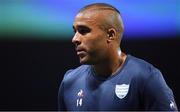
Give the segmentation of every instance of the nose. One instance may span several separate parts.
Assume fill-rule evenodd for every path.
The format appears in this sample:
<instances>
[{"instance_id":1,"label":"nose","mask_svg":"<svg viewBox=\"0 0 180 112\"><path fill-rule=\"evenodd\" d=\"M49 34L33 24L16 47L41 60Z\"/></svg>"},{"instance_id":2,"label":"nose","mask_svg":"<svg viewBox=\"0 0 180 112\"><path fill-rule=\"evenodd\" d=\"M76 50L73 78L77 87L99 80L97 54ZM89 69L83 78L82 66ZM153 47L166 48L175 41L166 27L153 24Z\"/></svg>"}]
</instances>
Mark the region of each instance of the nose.
<instances>
[{"instance_id":1,"label":"nose","mask_svg":"<svg viewBox=\"0 0 180 112\"><path fill-rule=\"evenodd\" d=\"M72 39L72 43L76 45L82 44L81 43L80 36L77 31Z\"/></svg>"}]
</instances>

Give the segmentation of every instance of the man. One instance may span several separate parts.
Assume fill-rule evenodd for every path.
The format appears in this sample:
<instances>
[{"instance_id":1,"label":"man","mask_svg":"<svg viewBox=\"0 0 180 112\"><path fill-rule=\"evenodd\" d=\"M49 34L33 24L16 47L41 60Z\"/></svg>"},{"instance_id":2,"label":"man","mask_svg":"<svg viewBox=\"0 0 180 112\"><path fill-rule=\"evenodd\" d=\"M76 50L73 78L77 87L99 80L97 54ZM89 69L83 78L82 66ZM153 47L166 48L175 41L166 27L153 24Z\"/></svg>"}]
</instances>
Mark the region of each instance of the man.
<instances>
[{"instance_id":1,"label":"man","mask_svg":"<svg viewBox=\"0 0 180 112\"><path fill-rule=\"evenodd\" d=\"M164 80L162 75L159 70L154 67L150 64L142 60L126 54L121 51L119 46L121 41L124 29L122 20L119 12L117 9L110 5L102 3L96 3L87 6L80 10L75 19L73 26L75 34L72 40L72 44L74 42L76 51L82 65L76 69L67 71L61 84L59 91L59 103L58 105L60 110L80 111L81 110L87 111L89 110L93 111L102 110L106 111L129 110L168 110L172 111L177 109L173 96L171 89L169 88Z\"/></svg>"}]
</instances>

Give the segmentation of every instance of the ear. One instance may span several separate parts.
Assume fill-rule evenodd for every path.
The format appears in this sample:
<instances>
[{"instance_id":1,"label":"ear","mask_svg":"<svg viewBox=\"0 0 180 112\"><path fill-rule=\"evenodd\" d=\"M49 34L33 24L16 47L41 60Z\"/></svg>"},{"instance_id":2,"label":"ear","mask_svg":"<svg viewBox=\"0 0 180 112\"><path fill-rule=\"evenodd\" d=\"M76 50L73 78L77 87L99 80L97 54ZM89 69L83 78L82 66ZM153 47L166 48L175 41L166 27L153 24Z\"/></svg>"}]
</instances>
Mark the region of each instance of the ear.
<instances>
[{"instance_id":1,"label":"ear","mask_svg":"<svg viewBox=\"0 0 180 112\"><path fill-rule=\"evenodd\" d=\"M114 28L110 28L110 30L109 28L107 32L108 36L108 42L109 42L116 39L116 35L117 33L115 29Z\"/></svg>"}]
</instances>

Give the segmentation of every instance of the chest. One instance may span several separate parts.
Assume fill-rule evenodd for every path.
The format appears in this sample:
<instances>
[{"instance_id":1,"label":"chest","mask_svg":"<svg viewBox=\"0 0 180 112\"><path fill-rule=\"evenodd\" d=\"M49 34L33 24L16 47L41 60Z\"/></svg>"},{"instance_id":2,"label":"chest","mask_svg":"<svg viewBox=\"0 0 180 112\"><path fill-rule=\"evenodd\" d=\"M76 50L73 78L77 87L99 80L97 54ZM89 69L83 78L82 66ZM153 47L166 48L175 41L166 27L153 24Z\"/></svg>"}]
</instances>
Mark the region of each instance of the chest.
<instances>
[{"instance_id":1,"label":"chest","mask_svg":"<svg viewBox=\"0 0 180 112\"><path fill-rule=\"evenodd\" d=\"M139 97L138 92L134 84L132 84L130 80L128 81L118 81L114 80L110 81L100 81L89 79L88 81L84 79L85 80L76 81L75 84L74 82L70 88L66 89L64 97L65 104L68 109L71 110L124 110L132 108L132 111L135 107L137 109L139 106Z\"/></svg>"}]
</instances>

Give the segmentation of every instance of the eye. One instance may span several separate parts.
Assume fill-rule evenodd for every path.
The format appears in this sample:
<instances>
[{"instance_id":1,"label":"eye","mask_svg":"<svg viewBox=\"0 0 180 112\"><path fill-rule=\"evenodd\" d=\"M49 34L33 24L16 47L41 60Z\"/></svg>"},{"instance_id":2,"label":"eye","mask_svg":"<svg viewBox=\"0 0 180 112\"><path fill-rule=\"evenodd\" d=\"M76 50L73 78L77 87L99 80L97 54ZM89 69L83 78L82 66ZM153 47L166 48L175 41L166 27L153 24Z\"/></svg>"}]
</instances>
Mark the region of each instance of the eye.
<instances>
[{"instance_id":1,"label":"eye","mask_svg":"<svg viewBox=\"0 0 180 112\"><path fill-rule=\"evenodd\" d=\"M73 27L73 32L76 33L76 30L74 26Z\"/></svg>"},{"instance_id":2,"label":"eye","mask_svg":"<svg viewBox=\"0 0 180 112\"><path fill-rule=\"evenodd\" d=\"M90 28L83 26L82 26L78 28L78 32L83 35L84 35L90 32L92 30Z\"/></svg>"},{"instance_id":3,"label":"eye","mask_svg":"<svg viewBox=\"0 0 180 112\"><path fill-rule=\"evenodd\" d=\"M77 30L73 29L73 32L76 33L76 31Z\"/></svg>"}]
</instances>

